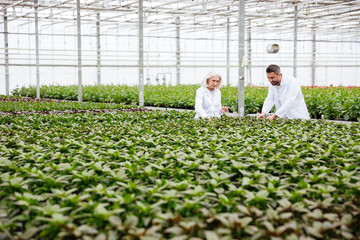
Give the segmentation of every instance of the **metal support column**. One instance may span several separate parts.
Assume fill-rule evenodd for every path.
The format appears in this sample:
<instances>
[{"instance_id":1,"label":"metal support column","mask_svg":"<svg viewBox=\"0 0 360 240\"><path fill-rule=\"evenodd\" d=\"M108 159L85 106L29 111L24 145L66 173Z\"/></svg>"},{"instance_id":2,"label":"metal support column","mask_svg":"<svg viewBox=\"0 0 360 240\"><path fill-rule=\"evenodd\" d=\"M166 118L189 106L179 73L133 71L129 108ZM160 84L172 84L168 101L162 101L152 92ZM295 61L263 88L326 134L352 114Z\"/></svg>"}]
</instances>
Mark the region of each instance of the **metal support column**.
<instances>
[{"instance_id":1,"label":"metal support column","mask_svg":"<svg viewBox=\"0 0 360 240\"><path fill-rule=\"evenodd\" d=\"M7 15L7 11L5 7L4 12L4 41L5 59L5 79L6 95L8 96L10 95L9 88L9 59L8 42L8 28Z\"/></svg>"},{"instance_id":2,"label":"metal support column","mask_svg":"<svg viewBox=\"0 0 360 240\"><path fill-rule=\"evenodd\" d=\"M40 74L39 55L39 35L38 16L38 0L35 0L35 36L36 54L36 98L39 99L40 99Z\"/></svg>"},{"instance_id":3,"label":"metal support column","mask_svg":"<svg viewBox=\"0 0 360 240\"><path fill-rule=\"evenodd\" d=\"M101 54L100 56L101 51L101 47L100 30L100 13L97 13L96 29L97 45L97 82L100 86L101 82Z\"/></svg>"},{"instance_id":4,"label":"metal support column","mask_svg":"<svg viewBox=\"0 0 360 240\"><path fill-rule=\"evenodd\" d=\"M231 19L227 18L227 44L226 59L227 57L226 67L227 85L230 85L230 20ZM229 6L228 8L228 12L230 10Z\"/></svg>"},{"instance_id":5,"label":"metal support column","mask_svg":"<svg viewBox=\"0 0 360 240\"><path fill-rule=\"evenodd\" d=\"M82 48L81 41L81 24L80 5L80 0L77 0L77 37L78 55L78 96L78 101L81 102L82 102L83 98L82 100L82 56L81 51L82 53L81 46Z\"/></svg>"},{"instance_id":6,"label":"metal support column","mask_svg":"<svg viewBox=\"0 0 360 240\"><path fill-rule=\"evenodd\" d=\"M176 53L176 84L179 85L180 83L180 51L181 53L180 44L180 19L178 16L176 19Z\"/></svg>"},{"instance_id":7,"label":"metal support column","mask_svg":"<svg viewBox=\"0 0 360 240\"><path fill-rule=\"evenodd\" d=\"M248 32L248 61L247 65L248 77L248 85L251 85L252 84L251 73L251 64L252 58L251 60L252 55L251 38L251 22L252 21L248 20L249 25Z\"/></svg>"},{"instance_id":8,"label":"metal support column","mask_svg":"<svg viewBox=\"0 0 360 240\"><path fill-rule=\"evenodd\" d=\"M313 37L312 40L312 86L315 86L316 84L316 68L315 70L316 64L316 26L315 22L313 22L312 37Z\"/></svg>"},{"instance_id":9,"label":"metal support column","mask_svg":"<svg viewBox=\"0 0 360 240\"><path fill-rule=\"evenodd\" d=\"M296 79L297 75L297 36L298 18L298 7L299 6L295 5L294 14L294 49L293 58L294 56L293 63L293 74Z\"/></svg>"},{"instance_id":10,"label":"metal support column","mask_svg":"<svg viewBox=\"0 0 360 240\"><path fill-rule=\"evenodd\" d=\"M244 67L244 58L245 50L244 52L245 38L245 0L240 0L239 3L239 18L238 23L239 21L238 28L238 76L239 80L238 85L238 113L240 117L244 117L245 115L245 100Z\"/></svg>"},{"instance_id":11,"label":"metal support column","mask_svg":"<svg viewBox=\"0 0 360 240\"><path fill-rule=\"evenodd\" d=\"M139 0L139 11L138 15L139 19L138 18L139 23L137 24L139 24L138 28L139 32L138 41L139 39L139 106L142 107L144 106L144 62L143 55L144 57L143 48L143 0Z\"/></svg>"}]
</instances>

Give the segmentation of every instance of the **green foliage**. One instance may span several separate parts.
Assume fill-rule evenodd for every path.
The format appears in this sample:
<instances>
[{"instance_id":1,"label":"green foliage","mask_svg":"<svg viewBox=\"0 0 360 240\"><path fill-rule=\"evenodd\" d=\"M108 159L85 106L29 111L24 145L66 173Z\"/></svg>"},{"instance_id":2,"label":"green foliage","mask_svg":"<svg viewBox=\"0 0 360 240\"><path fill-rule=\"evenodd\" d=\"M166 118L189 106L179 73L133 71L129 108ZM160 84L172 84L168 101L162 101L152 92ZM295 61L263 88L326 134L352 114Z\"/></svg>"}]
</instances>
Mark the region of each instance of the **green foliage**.
<instances>
[{"instance_id":1,"label":"green foliage","mask_svg":"<svg viewBox=\"0 0 360 240\"><path fill-rule=\"evenodd\" d=\"M116 85L94 85L89 86L83 86L83 101L102 102L122 103L127 104L136 103L138 98L138 91L136 86ZM77 86L75 85L68 86L52 85L42 85L41 88L41 98L57 99L72 100L77 100L78 94ZM12 93L15 96L36 97L36 86L31 86L29 87L25 87L14 89Z\"/></svg>"},{"instance_id":2,"label":"green foliage","mask_svg":"<svg viewBox=\"0 0 360 240\"><path fill-rule=\"evenodd\" d=\"M358 87L317 87L313 88L305 87L302 90L311 117L319 119L322 115L327 119L360 120L360 91ZM145 86L145 95L144 100L146 106L171 107L178 108L193 109L195 104L195 93L199 85L186 85L170 86L158 85L156 86ZM83 101L105 102L129 104L138 104L138 90L137 86L113 85L97 85L93 86L83 86ZM245 87L245 114L261 112L262 106L267 94L267 87ZM41 96L45 98L60 99L66 99L77 100L77 86L41 86ZM222 104L229 107L236 112L238 107L237 87L226 86L221 88L222 96ZM36 88L32 86L13 90L13 95L36 97Z\"/></svg>"},{"instance_id":3,"label":"green foliage","mask_svg":"<svg viewBox=\"0 0 360 240\"><path fill-rule=\"evenodd\" d=\"M344 125L319 121L281 120L274 121L224 117L210 121L194 120L194 112L153 111L111 114L64 114L42 115L0 116L0 239L188 239L195 237L202 239L356 239L360 234L360 162L360 124Z\"/></svg>"},{"instance_id":4,"label":"green foliage","mask_svg":"<svg viewBox=\"0 0 360 240\"><path fill-rule=\"evenodd\" d=\"M132 108L137 107L133 105L129 105L110 103L87 102L69 101L54 101L46 99L42 99L38 100L33 98L28 98L8 97L0 95L0 112L27 112L32 111L45 112L60 110L83 110L106 109L117 109Z\"/></svg>"},{"instance_id":5,"label":"green foliage","mask_svg":"<svg viewBox=\"0 0 360 240\"><path fill-rule=\"evenodd\" d=\"M342 118L345 120L360 120L360 88L356 87L324 87L320 88L309 88L303 89L303 91L309 112L311 116L315 118L320 118L322 114L327 119L335 119Z\"/></svg>"}]
</instances>

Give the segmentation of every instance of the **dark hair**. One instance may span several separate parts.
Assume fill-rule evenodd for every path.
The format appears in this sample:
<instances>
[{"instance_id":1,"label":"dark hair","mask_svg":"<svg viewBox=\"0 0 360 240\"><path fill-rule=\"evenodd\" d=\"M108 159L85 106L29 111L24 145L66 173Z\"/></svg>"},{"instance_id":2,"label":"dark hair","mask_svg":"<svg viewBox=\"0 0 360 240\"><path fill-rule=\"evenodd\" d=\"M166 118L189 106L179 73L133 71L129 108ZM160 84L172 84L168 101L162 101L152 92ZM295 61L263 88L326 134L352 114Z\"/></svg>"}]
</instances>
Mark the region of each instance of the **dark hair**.
<instances>
[{"instance_id":1,"label":"dark hair","mask_svg":"<svg viewBox=\"0 0 360 240\"><path fill-rule=\"evenodd\" d=\"M280 72L280 67L274 64L272 64L268 66L266 70L266 73L270 73L274 72L277 76Z\"/></svg>"}]
</instances>

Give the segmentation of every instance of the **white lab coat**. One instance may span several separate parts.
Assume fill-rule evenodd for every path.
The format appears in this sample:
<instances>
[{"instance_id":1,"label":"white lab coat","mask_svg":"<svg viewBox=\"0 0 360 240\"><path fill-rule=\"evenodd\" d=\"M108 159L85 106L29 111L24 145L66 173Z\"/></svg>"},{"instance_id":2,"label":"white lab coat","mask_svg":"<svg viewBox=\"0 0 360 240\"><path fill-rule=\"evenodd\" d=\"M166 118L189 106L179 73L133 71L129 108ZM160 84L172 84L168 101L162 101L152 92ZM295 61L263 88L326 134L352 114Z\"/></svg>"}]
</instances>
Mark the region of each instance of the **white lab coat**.
<instances>
[{"instance_id":1,"label":"white lab coat","mask_svg":"<svg viewBox=\"0 0 360 240\"><path fill-rule=\"evenodd\" d=\"M282 75L282 78L280 86L272 86L271 83L268 90L268 94L263 105L262 112L269 113L275 103L276 109L275 113L278 117L288 119L310 119L308 111L305 103L303 94L302 94L300 85L295 78L290 76Z\"/></svg>"},{"instance_id":2,"label":"white lab coat","mask_svg":"<svg viewBox=\"0 0 360 240\"><path fill-rule=\"evenodd\" d=\"M207 117L220 117L222 113L220 111L222 106L221 103L221 94L220 90L215 88L212 92L206 87L203 86L196 90L195 110L196 114L195 119L197 119L200 117L204 118Z\"/></svg>"}]
</instances>

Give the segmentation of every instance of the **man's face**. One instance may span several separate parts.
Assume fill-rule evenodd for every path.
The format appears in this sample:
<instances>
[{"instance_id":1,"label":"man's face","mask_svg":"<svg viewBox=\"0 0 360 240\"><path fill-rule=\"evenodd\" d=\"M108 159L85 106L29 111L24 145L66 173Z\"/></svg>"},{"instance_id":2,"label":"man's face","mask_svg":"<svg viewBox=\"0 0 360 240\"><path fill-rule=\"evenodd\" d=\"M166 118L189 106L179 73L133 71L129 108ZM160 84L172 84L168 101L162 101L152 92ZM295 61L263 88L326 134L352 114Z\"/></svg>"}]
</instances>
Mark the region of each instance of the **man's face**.
<instances>
[{"instance_id":1,"label":"man's face","mask_svg":"<svg viewBox=\"0 0 360 240\"><path fill-rule=\"evenodd\" d=\"M208 79L208 88L211 90L215 89L219 84L220 82L220 77L218 76L214 76Z\"/></svg>"},{"instance_id":2,"label":"man's face","mask_svg":"<svg viewBox=\"0 0 360 240\"><path fill-rule=\"evenodd\" d=\"M274 86L279 86L281 82L281 73L277 74L276 74L273 72L269 73L267 73L267 77L270 83Z\"/></svg>"}]
</instances>

